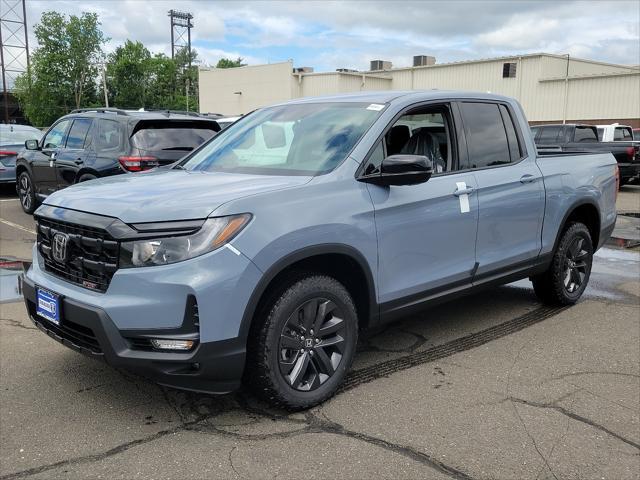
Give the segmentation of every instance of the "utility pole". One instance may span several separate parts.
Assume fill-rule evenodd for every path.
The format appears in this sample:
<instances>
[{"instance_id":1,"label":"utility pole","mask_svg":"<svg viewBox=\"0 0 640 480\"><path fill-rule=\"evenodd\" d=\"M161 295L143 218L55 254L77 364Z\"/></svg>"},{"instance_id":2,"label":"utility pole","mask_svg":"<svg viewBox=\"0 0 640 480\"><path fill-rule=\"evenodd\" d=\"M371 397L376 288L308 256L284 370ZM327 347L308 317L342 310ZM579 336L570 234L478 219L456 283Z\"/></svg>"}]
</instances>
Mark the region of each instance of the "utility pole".
<instances>
[{"instance_id":1,"label":"utility pole","mask_svg":"<svg viewBox=\"0 0 640 480\"><path fill-rule=\"evenodd\" d=\"M108 97L108 93L106 79L106 65L104 62L102 65L102 71L103 87L104 95L105 107L108 108L109 106Z\"/></svg>"},{"instance_id":2,"label":"utility pole","mask_svg":"<svg viewBox=\"0 0 640 480\"><path fill-rule=\"evenodd\" d=\"M16 78L21 74L29 71L30 67L25 0L0 0L0 57L2 84L2 118L5 123L9 123L11 116L15 115L15 112L10 112L9 104L10 100L10 92L14 87Z\"/></svg>"}]
</instances>

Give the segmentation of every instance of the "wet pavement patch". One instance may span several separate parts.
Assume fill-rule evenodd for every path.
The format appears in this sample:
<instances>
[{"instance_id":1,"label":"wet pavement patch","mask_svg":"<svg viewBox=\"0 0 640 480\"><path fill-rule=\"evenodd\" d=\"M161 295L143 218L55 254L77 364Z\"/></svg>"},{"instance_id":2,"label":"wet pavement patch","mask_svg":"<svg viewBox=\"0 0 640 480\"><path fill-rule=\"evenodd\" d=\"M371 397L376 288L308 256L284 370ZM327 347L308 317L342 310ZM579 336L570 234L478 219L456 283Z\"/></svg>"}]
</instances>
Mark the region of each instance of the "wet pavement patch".
<instances>
[{"instance_id":1,"label":"wet pavement patch","mask_svg":"<svg viewBox=\"0 0 640 480\"><path fill-rule=\"evenodd\" d=\"M615 229L607 243L608 246L619 248L632 248L640 246L640 213L634 212L626 212L618 214Z\"/></svg>"},{"instance_id":2,"label":"wet pavement patch","mask_svg":"<svg viewBox=\"0 0 640 480\"><path fill-rule=\"evenodd\" d=\"M22 294L21 289L20 278L24 271L25 262L7 258L0 258L0 303L5 303L18 301L22 299Z\"/></svg>"}]
</instances>

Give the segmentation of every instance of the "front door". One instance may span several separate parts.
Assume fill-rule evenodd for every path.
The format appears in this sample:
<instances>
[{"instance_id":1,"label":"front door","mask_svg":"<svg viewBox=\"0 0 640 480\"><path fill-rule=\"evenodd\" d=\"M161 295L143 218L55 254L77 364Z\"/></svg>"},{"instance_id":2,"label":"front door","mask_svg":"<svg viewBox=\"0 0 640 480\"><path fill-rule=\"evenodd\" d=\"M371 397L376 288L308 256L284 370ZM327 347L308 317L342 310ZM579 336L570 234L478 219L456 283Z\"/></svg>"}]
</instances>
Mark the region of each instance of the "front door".
<instances>
[{"instance_id":1,"label":"front door","mask_svg":"<svg viewBox=\"0 0 640 480\"><path fill-rule=\"evenodd\" d=\"M55 162L57 174L57 188L61 189L75 183L76 178L79 171L84 165L90 146L90 136L88 135L92 122L92 118L76 118L73 122L69 131L64 149L60 151Z\"/></svg>"},{"instance_id":2,"label":"front door","mask_svg":"<svg viewBox=\"0 0 640 480\"><path fill-rule=\"evenodd\" d=\"M57 189L57 180L55 164L57 157L64 148L67 132L71 123L71 119L64 119L55 124L43 137L41 149L34 152L33 159L31 165L33 177L33 181L36 193L46 196Z\"/></svg>"},{"instance_id":3,"label":"front door","mask_svg":"<svg viewBox=\"0 0 640 480\"><path fill-rule=\"evenodd\" d=\"M416 185L383 187L367 184L374 205L378 244L378 294L382 315L392 314L403 307L418 303L436 295L470 285L475 263L475 247L478 216L478 202L475 193L476 181L472 172L457 172L457 146L448 104L416 108L409 111L398 120L372 153L365 168L375 169L388 154L414 154L427 156L433 162L435 173L427 182Z\"/></svg>"}]
</instances>

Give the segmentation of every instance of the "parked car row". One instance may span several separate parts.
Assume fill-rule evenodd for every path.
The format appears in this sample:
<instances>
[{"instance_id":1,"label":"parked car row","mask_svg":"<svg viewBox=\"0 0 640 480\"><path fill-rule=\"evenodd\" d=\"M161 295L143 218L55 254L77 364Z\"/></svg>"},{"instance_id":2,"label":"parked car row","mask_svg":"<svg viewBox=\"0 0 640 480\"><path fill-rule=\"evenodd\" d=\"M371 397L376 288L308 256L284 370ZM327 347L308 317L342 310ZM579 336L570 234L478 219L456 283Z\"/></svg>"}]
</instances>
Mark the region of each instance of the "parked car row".
<instances>
[{"instance_id":1,"label":"parked car row","mask_svg":"<svg viewBox=\"0 0 640 480\"><path fill-rule=\"evenodd\" d=\"M633 133L630 127L617 125L601 126L578 124L548 124L530 127L539 151L561 152L565 151L580 152L609 152L613 154L618 164L620 172L620 186L640 177L640 141L633 139Z\"/></svg>"},{"instance_id":2,"label":"parked car row","mask_svg":"<svg viewBox=\"0 0 640 480\"><path fill-rule=\"evenodd\" d=\"M128 111L116 109L79 109L59 119L40 140L26 140L26 149L20 155L15 164L15 175L18 193L24 212L33 213L41 201L53 192L79 182L129 172L139 172L173 163L208 140L221 129L215 120L181 113L163 112Z\"/></svg>"},{"instance_id":3,"label":"parked car row","mask_svg":"<svg viewBox=\"0 0 640 480\"><path fill-rule=\"evenodd\" d=\"M425 306L484 288L529 277L540 300L555 305L571 305L580 298L589 280L594 252L606 242L615 225L618 166L611 153L574 151L539 155L520 104L507 97L467 92L401 92L387 91L298 100L257 110L222 130L216 121L176 114L76 112L60 120L18 160L19 176L30 181L21 196L30 212L40 198L44 203L35 213L38 237L32 265L24 277L23 290L27 311L38 328L70 348L172 387L214 393L228 393L243 383L270 402L294 410L316 405L335 393L348 372L355 354L359 328L377 326ZM184 155L183 159L143 174L111 176L50 193L89 174L95 176L156 167Z\"/></svg>"}]
</instances>

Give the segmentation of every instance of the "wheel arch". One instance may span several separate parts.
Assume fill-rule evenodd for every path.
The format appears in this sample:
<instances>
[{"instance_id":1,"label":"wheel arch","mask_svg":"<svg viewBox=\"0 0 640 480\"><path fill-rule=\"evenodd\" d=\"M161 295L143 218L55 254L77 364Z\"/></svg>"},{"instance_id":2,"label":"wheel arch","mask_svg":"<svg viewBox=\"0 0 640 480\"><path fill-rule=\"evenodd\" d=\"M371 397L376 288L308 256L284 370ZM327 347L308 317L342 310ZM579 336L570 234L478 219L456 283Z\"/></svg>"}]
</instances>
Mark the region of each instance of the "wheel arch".
<instances>
[{"instance_id":1,"label":"wheel arch","mask_svg":"<svg viewBox=\"0 0 640 480\"><path fill-rule=\"evenodd\" d=\"M556 234L556 238L554 244L553 253L557 248L562 234L570 223L577 221L581 222L586 226L590 233L592 240L594 251L598 248L601 230L601 220L599 208L596 203L588 200L580 200L572 205L567 211Z\"/></svg>"},{"instance_id":2,"label":"wheel arch","mask_svg":"<svg viewBox=\"0 0 640 480\"><path fill-rule=\"evenodd\" d=\"M265 272L251 296L243 315L240 333L242 338L246 340L259 312L283 289L288 282L306 273L316 273L329 275L342 283L349 292L355 302L361 327L365 327L375 322L378 315L378 308L376 299L374 278L370 268L364 256L353 247L342 244L324 244L302 248L287 255L276 262Z\"/></svg>"},{"instance_id":3,"label":"wheel arch","mask_svg":"<svg viewBox=\"0 0 640 480\"><path fill-rule=\"evenodd\" d=\"M77 171L75 178L74 183L78 183L79 180L81 176L85 174L89 174L93 175L97 178L100 178L101 176L98 171L90 167L84 167Z\"/></svg>"}]
</instances>

